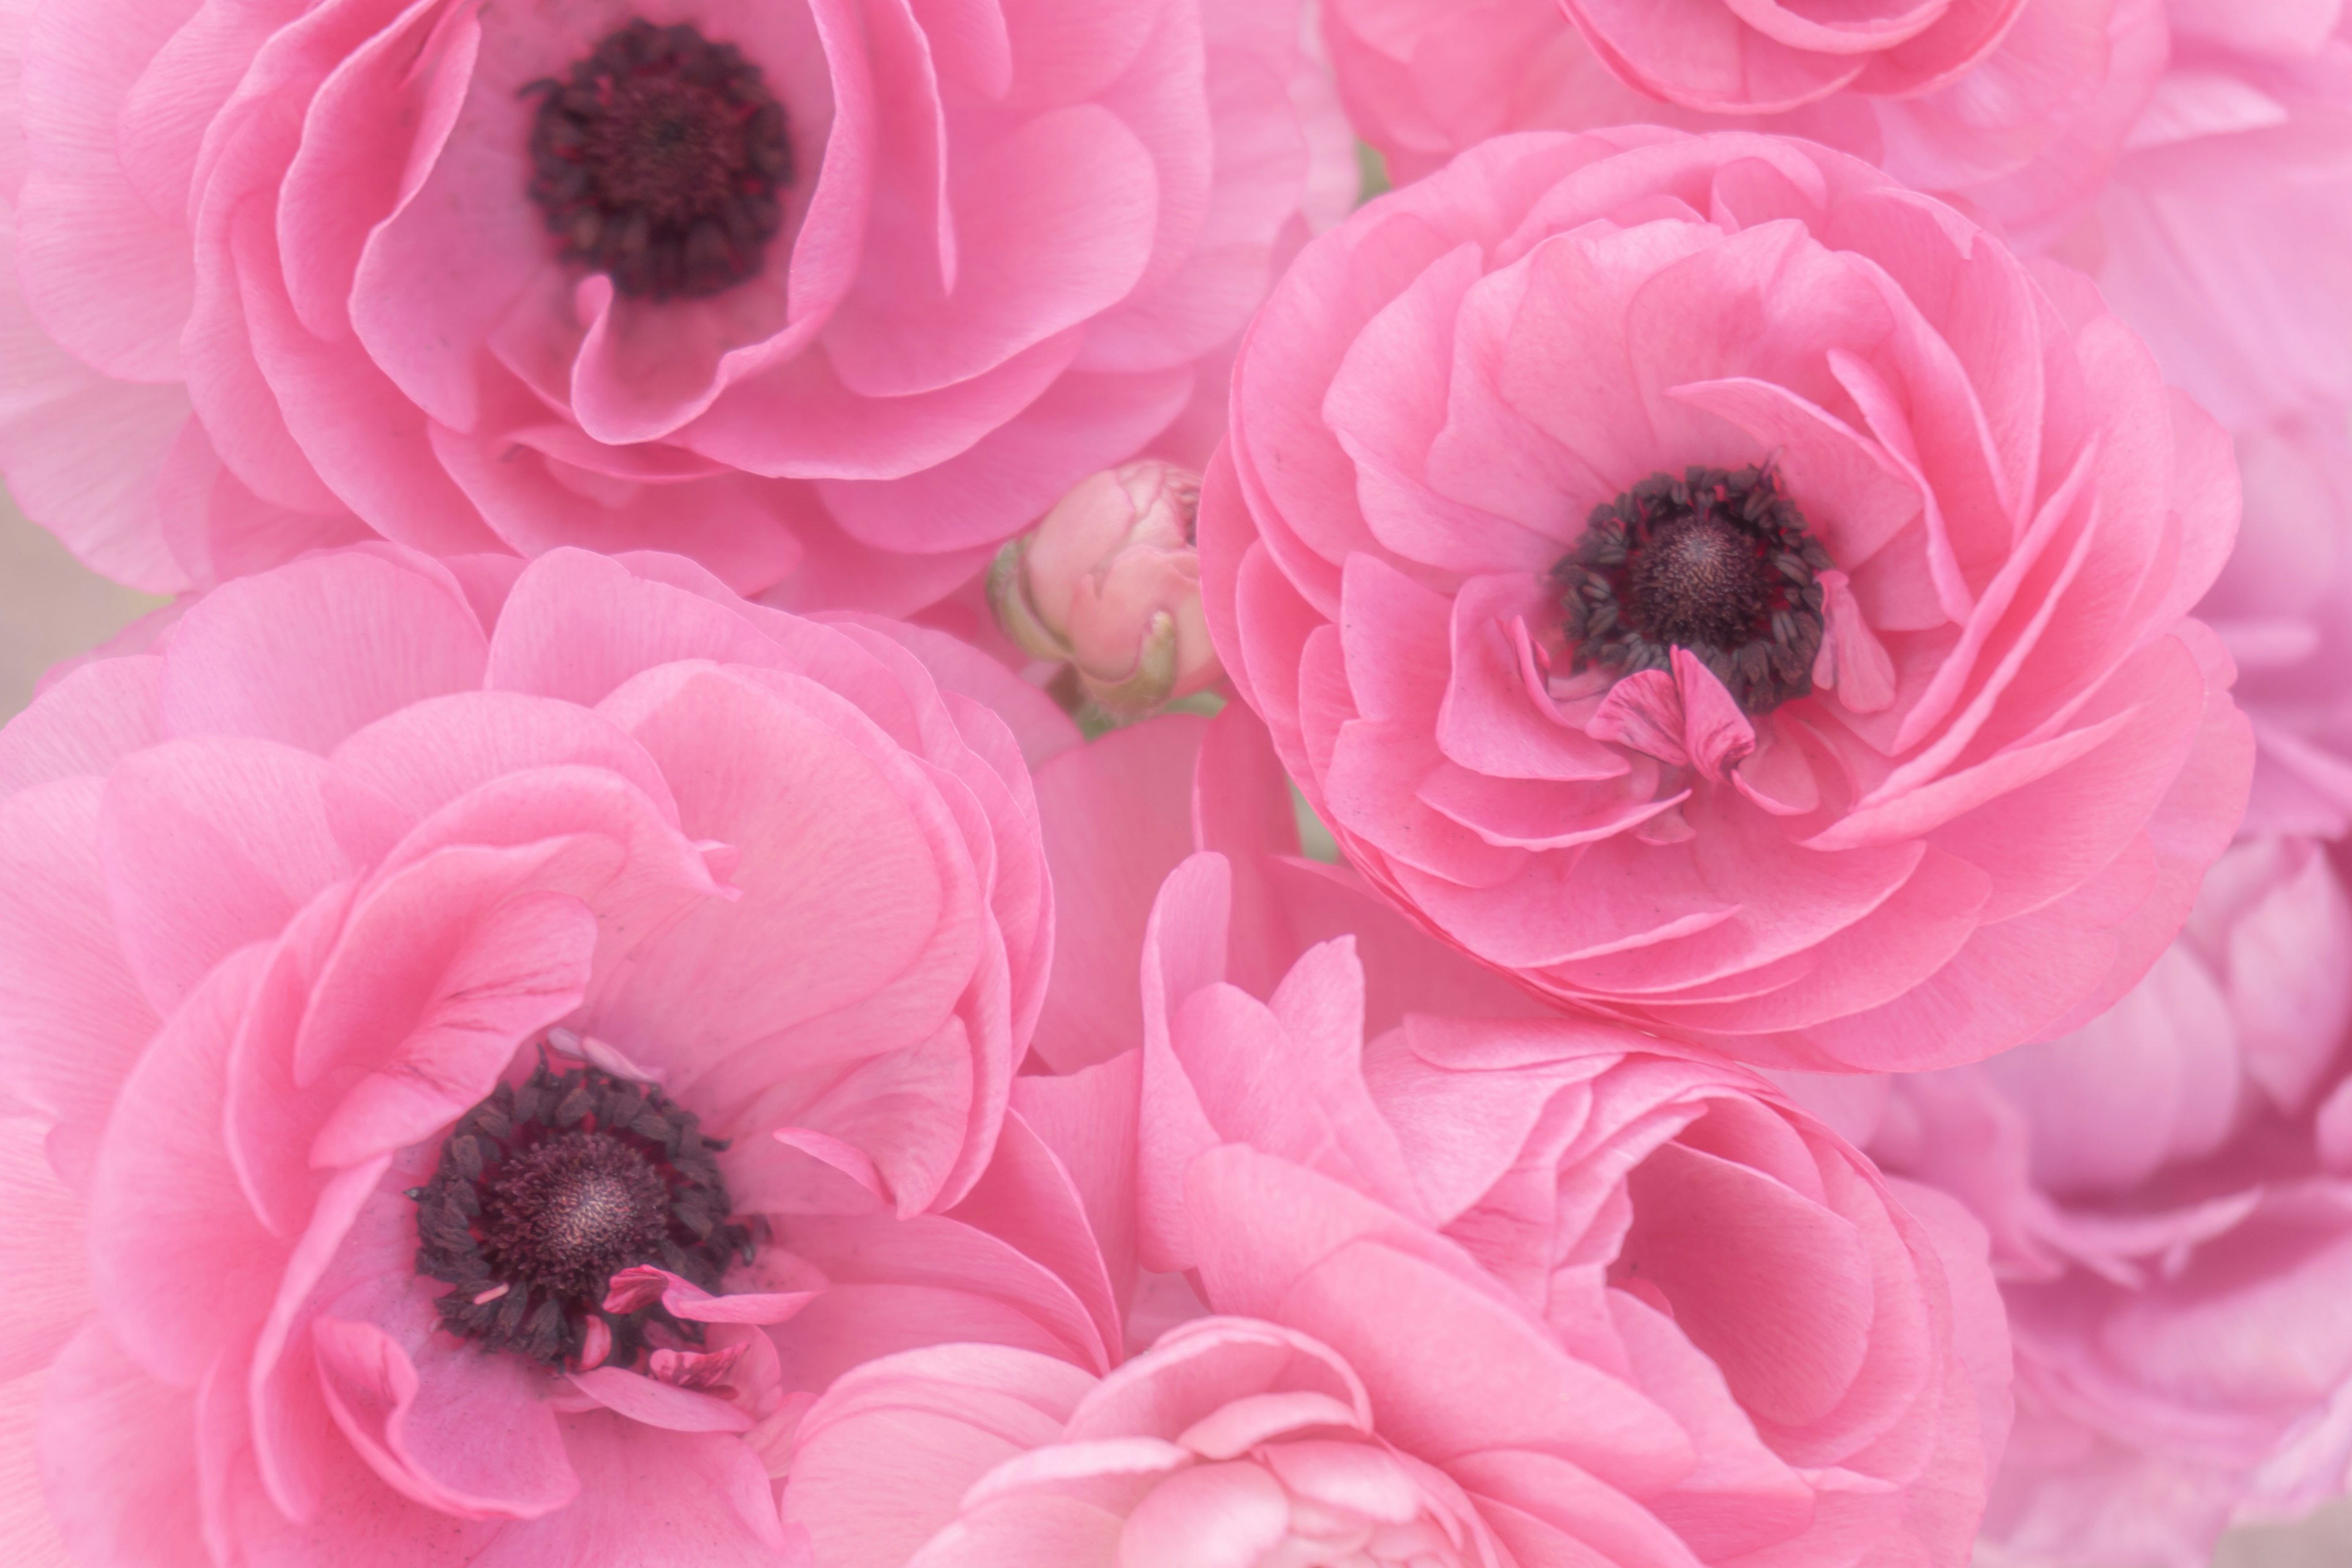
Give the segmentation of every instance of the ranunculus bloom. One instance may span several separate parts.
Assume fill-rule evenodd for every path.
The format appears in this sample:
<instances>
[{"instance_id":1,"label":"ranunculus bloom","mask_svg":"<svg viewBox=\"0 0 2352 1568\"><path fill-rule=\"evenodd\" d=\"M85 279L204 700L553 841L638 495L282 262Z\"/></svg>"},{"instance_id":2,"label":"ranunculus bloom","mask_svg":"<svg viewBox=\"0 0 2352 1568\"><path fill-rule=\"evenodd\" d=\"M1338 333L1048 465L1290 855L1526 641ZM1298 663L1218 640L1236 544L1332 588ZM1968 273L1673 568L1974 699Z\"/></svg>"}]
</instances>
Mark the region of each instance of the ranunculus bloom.
<instances>
[{"instance_id":1,"label":"ranunculus bloom","mask_svg":"<svg viewBox=\"0 0 2352 1568\"><path fill-rule=\"evenodd\" d=\"M39 1451L50 1512L83 1563L154 1568L212 1563L476 1564L670 1560L669 1542L692 1542L697 1563L775 1563L782 1544L761 1442L796 1411L772 1338L825 1281L787 1245L844 1191L908 1219L981 1203L1048 964L1050 905L1031 784L1012 730L957 688L1025 688L934 634L849 621L825 625L746 605L683 558L554 552L525 568L369 547L314 557L220 588L144 654L91 662L58 682L0 735L0 858L14 897L0 907L0 1039L8 1100L9 1270L42 1279L36 1323L12 1318L8 1373L47 1363Z\"/></svg>"},{"instance_id":2,"label":"ranunculus bloom","mask_svg":"<svg viewBox=\"0 0 2352 1568\"><path fill-rule=\"evenodd\" d=\"M2215 868L2185 933L2130 995L2080 1031L1978 1065L1925 1076L1823 1083L1882 1162L1960 1197L1989 1226L2016 1345L2019 1426L1995 1487L1985 1531L2000 1562L2202 1567L2226 1524L2288 1515L2341 1493L2352 1450L2352 904L2326 852L2309 840L2253 839L2233 848Z\"/></svg>"},{"instance_id":3,"label":"ranunculus bloom","mask_svg":"<svg viewBox=\"0 0 2352 1568\"><path fill-rule=\"evenodd\" d=\"M1033 533L1009 543L992 566L988 590L1000 624L1025 651L1039 658L1067 661L1087 695L1113 714L1138 716L1208 687L1221 675L1201 606L1195 528L1199 475L1176 464L1147 459L1088 477L1055 505Z\"/></svg>"},{"instance_id":4,"label":"ranunculus bloom","mask_svg":"<svg viewBox=\"0 0 2352 1568\"><path fill-rule=\"evenodd\" d=\"M1887 167L1904 181L2021 227L2040 229L2073 216L2094 195L2164 67L2167 37L2162 0L2016 0L1869 7L1895 14L1822 23L1777 4L1701 0L1328 0L1321 14L1342 95L1361 133L1383 153L1399 181L1420 177L1477 142L1508 131L1658 122L1691 130L1765 129L1822 141Z\"/></svg>"},{"instance_id":5,"label":"ranunculus bloom","mask_svg":"<svg viewBox=\"0 0 2352 1568\"><path fill-rule=\"evenodd\" d=\"M874 1362L844 1377L810 1412L799 1431L784 1501L786 1520L806 1532L814 1568L1171 1568L1202 1563L1244 1568L1344 1563L1373 1568L1504 1568L1517 1561L1504 1543L1528 1532L1509 1503L1484 1504L1479 1472L1540 1459L1530 1454L1465 1456L1465 1479L1390 1440L1364 1380L1330 1347L1270 1322L1212 1317L1176 1327L1148 1352L1099 1381L1049 1357L958 1344ZM1491 1435L1511 1436L1505 1417Z\"/></svg>"},{"instance_id":6,"label":"ranunculus bloom","mask_svg":"<svg viewBox=\"0 0 2352 1568\"><path fill-rule=\"evenodd\" d=\"M2171 58L2090 217L2061 251L2096 276L2112 309L2143 335L2170 377L2234 431L2352 400L2352 299L2341 285L2352 263L2352 14L2337 4L2289 0L2169 0Z\"/></svg>"},{"instance_id":7,"label":"ranunculus bloom","mask_svg":"<svg viewBox=\"0 0 2352 1568\"><path fill-rule=\"evenodd\" d=\"M1200 529L1210 623L1229 676L1270 724L1284 762L1358 867L1442 935L1549 994L1764 1061L1851 1068L1934 1067L1981 1056L2089 1017L2127 989L2169 941L2242 809L2250 749L2224 653L2187 612L2230 551L2239 499L2229 446L2078 279L2052 270L2052 294L1983 230L1850 157L1781 138L1634 129L1502 138L1364 209L1303 253L1255 324L1235 368L1233 436L1206 479Z\"/></svg>"},{"instance_id":8,"label":"ranunculus bloom","mask_svg":"<svg viewBox=\"0 0 2352 1568\"><path fill-rule=\"evenodd\" d=\"M2238 434L2234 441L2243 482L2244 518L2236 549L2198 610L2222 639L2241 672L2232 694L2251 721L2259 753L2244 831L2336 838L2352 830L2352 448L2342 407L2331 407Z\"/></svg>"},{"instance_id":9,"label":"ranunculus bloom","mask_svg":"<svg viewBox=\"0 0 2352 1568\"><path fill-rule=\"evenodd\" d=\"M1163 889L1144 948L1138 1254L1147 1269L1189 1271L1209 1310L1269 1317L1335 1347L1367 1381L1384 1431L1479 1495L1523 1563L1580 1561L1633 1531L1669 1536L1698 1560L1963 1563L2007 1423L2008 1347L1979 1228L1950 1201L1921 1188L1899 1195L1852 1146L1745 1069L1601 1023L1416 1016L1367 1041L1364 973L1349 938L1312 947L1263 999L1225 980L1228 873L1222 858L1200 855L1179 868Z\"/></svg>"},{"instance_id":10,"label":"ranunculus bloom","mask_svg":"<svg viewBox=\"0 0 2352 1568\"><path fill-rule=\"evenodd\" d=\"M110 575L158 591L206 583L368 530L430 552L661 549L692 555L735 588L797 605L911 609L947 591L1083 476L1214 417L1225 349L1315 213L1343 211L1354 175L1344 128L1302 54L1297 0L710 0L697 5L133 0L13 0L0 79L0 187L16 220L5 312L13 384L0 412L0 459L25 509Z\"/></svg>"}]
</instances>

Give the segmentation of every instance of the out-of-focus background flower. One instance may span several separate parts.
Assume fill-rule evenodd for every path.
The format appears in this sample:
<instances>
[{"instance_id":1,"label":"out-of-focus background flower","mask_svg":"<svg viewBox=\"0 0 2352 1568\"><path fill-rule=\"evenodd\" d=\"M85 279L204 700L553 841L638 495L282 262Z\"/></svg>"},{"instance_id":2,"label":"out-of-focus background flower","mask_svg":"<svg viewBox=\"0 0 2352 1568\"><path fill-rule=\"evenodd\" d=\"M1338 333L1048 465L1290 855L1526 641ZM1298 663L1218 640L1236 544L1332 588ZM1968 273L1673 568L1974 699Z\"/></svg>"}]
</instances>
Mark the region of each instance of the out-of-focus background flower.
<instances>
[{"instance_id":1,"label":"out-of-focus background flower","mask_svg":"<svg viewBox=\"0 0 2352 1568\"><path fill-rule=\"evenodd\" d=\"M111 584L79 564L53 538L32 526L0 495L0 721L30 701L42 671L58 661L86 652L164 601ZM2222 1541L2215 1555L2215 1568L2342 1568L2352 1562L2352 1500L2335 1504L2295 1526L2241 1530Z\"/></svg>"}]
</instances>

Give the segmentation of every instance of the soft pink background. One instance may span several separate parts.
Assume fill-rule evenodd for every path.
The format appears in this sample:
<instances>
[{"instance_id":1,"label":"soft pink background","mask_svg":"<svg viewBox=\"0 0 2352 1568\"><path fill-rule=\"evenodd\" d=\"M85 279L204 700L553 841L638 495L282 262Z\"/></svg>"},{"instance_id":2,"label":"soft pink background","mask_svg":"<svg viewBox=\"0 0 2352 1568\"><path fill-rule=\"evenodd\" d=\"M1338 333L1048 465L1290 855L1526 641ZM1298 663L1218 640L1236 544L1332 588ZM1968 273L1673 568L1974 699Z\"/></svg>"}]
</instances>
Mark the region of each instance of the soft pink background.
<instances>
[{"instance_id":1,"label":"soft pink background","mask_svg":"<svg viewBox=\"0 0 2352 1568\"><path fill-rule=\"evenodd\" d=\"M27 523L0 497L0 717L12 714L28 700L41 671L55 661L85 651L161 601L115 586L81 567L53 540ZM2352 1501L2336 1505L2294 1529L2245 1530L2225 1540L2215 1556L2216 1568L2341 1568L2352 1560Z\"/></svg>"}]
</instances>

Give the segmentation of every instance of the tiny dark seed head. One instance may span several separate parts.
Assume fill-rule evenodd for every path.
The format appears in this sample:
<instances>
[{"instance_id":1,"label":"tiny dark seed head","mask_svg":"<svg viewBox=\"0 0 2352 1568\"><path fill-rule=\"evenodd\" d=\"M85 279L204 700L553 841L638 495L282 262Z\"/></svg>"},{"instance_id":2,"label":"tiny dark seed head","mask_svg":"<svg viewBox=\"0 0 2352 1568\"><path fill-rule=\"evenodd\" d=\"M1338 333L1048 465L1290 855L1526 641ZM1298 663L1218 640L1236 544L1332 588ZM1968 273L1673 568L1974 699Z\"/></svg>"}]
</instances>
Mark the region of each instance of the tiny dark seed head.
<instances>
[{"instance_id":1,"label":"tiny dark seed head","mask_svg":"<svg viewBox=\"0 0 2352 1568\"><path fill-rule=\"evenodd\" d=\"M627 1365L645 1349L646 1326L658 1321L674 1341L700 1342L699 1326L677 1320L657 1305L627 1314L606 1313L603 1306L612 1275L635 1264L656 1263L715 1292L730 1260L751 1257L751 1228L725 1217L732 1208L712 1156L717 1143L699 1135L695 1119L655 1089L585 1068L558 1075L544 1060L522 1084L500 1086L455 1123L431 1181L408 1192L417 1206L418 1274L456 1287L436 1304L445 1329L557 1367L578 1356L593 1317L610 1333L610 1364Z\"/></svg>"},{"instance_id":2,"label":"tiny dark seed head","mask_svg":"<svg viewBox=\"0 0 2352 1568\"><path fill-rule=\"evenodd\" d=\"M570 68L565 84L533 84L540 100L529 145L534 173L529 189L567 258L607 274L621 292L659 298L715 294L757 274L782 218L778 195L794 180L793 158L783 108L767 89L761 72L733 44L711 42L689 24L659 28L639 18L609 35Z\"/></svg>"},{"instance_id":3,"label":"tiny dark seed head","mask_svg":"<svg viewBox=\"0 0 2352 1568\"><path fill-rule=\"evenodd\" d=\"M1802 515L1769 465L1734 470L1694 467L1680 476L1652 474L1593 511L1581 540L1554 572L1563 607L1563 635L1573 646L1573 668L1598 667L1623 673L1670 667L1672 647L1684 647L1719 678L1746 711L1759 715L1811 690L1811 668L1822 637L1820 573L1831 569L1829 553L1805 530Z\"/></svg>"}]
</instances>

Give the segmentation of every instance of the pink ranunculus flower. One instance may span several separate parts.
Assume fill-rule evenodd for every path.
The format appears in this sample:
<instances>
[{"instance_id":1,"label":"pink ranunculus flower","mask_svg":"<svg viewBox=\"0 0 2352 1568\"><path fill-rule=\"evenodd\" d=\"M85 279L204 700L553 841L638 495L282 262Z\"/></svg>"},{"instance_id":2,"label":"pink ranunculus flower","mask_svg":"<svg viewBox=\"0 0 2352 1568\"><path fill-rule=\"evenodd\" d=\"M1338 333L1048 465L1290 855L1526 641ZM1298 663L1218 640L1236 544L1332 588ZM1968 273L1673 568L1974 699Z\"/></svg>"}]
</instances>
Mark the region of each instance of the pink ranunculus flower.
<instances>
[{"instance_id":1,"label":"pink ranunculus flower","mask_svg":"<svg viewBox=\"0 0 2352 1568\"><path fill-rule=\"evenodd\" d=\"M877 1206L907 1223L982 1205L1049 962L1051 904L1033 792L1014 731L965 689L1043 704L1006 673L931 633L850 619L824 624L748 605L682 557L554 552L530 565L364 546L315 556L218 588L139 655L95 660L62 678L0 734L0 860L15 897L0 907L0 1052L5 1052L9 1270L45 1279L0 1371L43 1376L39 1461L53 1526L91 1568L192 1568L200 1563L509 1565L582 1561L782 1563L768 1442L801 1408L774 1338L826 1283L794 1229Z\"/></svg>"},{"instance_id":2,"label":"pink ranunculus flower","mask_svg":"<svg viewBox=\"0 0 2352 1568\"><path fill-rule=\"evenodd\" d=\"M2169 64L2138 118L2094 210L2059 252L2095 275L2112 309L2144 336L2168 374L2234 431L2352 402L2352 304L2340 283L2352 263L2352 15L2334 0L2168 0L2172 38Z\"/></svg>"},{"instance_id":3,"label":"pink ranunculus flower","mask_svg":"<svg viewBox=\"0 0 2352 1568\"><path fill-rule=\"evenodd\" d=\"M1056 503L1032 532L1008 543L991 565L988 592L1000 626L1024 650L1037 658L1067 662L1086 695L1114 715L1137 718L1211 686L1221 675L1202 610L1195 534L1200 477L1181 465L1146 459L1087 477Z\"/></svg>"},{"instance_id":4,"label":"pink ranunculus flower","mask_svg":"<svg viewBox=\"0 0 2352 1568\"><path fill-rule=\"evenodd\" d=\"M786 1520L805 1532L814 1568L1272 1568L1328 1563L1379 1568L1507 1568L1548 1558L1515 1556L1507 1543L1528 1531L1512 1509L1479 1498L1479 1470L1542 1463L1539 1451L1465 1456L1460 1478L1382 1430L1383 1410L1343 1356L1299 1331L1247 1318L1210 1317L1176 1327L1140 1357L1099 1380L1053 1359L991 1347L950 1345L864 1364L829 1389L799 1427L784 1501ZM1483 1434L1471 1422L1447 1436L1461 1443L1517 1438L1506 1415ZM1624 1533L1611 1543L1671 1548L1654 1531L1614 1521Z\"/></svg>"},{"instance_id":5,"label":"pink ranunculus flower","mask_svg":"<svg viewBox=\"0 0 2352 1568\"><path fill-rule=\"evenodd\" d=\"M2352 829L2352 445L2344 407L2333 406L2239 433L2234 441L2243 484L2244 518L2236 549L2197 612L2220 636L2241 672L2232 695L2248 715L2257 744L2257 763L2244 832L2340 838Z\"/></svg>"},{"instance_id":6,"label":"pink ranunculus flower","mask_svg":"<svg viewBox=\"0 0 2352 1568\"><path fill-rule=\"evenodd\" d=\"M2342 1493L2352 1460L2352 904L2329 850L2310 839L2253 838L2236 846L2214 867L2189 926L2145 979L2117 1005L2076 1032L1974 1066L1881 1080L1836 1079L1797 1088L1844 1102L1832 1110L1885 1165L1962 1199L1989 1227L2015 1342L2019 1427L1995 1486L1985 1531L1991 1563L2202 1568L2226 1525L2285 1518Z\"/></svg>"},{"instance_id":7,"label":"pink ranunculus flower","mask_svg":"<svg viewBox=\"0 0 2352 1568\"><path fill-rule=\"evenodd\" d=\"M1284 762L1358 868L1441 935L1551 996L1765 1061L1849 1069L1933 1067L1982 1056L2091 1016L2129 987L2172 936L2242 810L2251 750L2217 641L2186 615L2229 553L2240 500L2229 445L2078 279L2051 269L2051 292L1981 228L1850 157L1785 138L1630 129L1499 138L1311 243L1259 317L1236 363L1233 435L1205 480L1201 523L1205 601L1227 674L1269 723Z\"/></svg>"},{"instance_id":8,"label":"pink ranunculus flower","mask_svg":"<svg viewBox=\"0 0 2352 1568\"><path fill-rule=\"evenodd\" d=\"M25 508L104 572L159 592L203 584L369 531L429 552L665 550L691 555L736 589L793 605L910 610L949 591L1085 474L1213 426L1229 344L1309 225L1344 212L1355 178L1345 127L1302 47L1299 0L583 0L580 3L10 0L0 56L0 195L14 218L0 307L16 379L0 407L0 461Z\"/></svg>"},{"instance_id":9,"label":"pink ranunculus flower","mask_svg":"<svg viewBox=\"0 0 2352 1568\"><path fill-rule=\"evenodd\" d=\"M1313 946L1263 998L1225 980L1229 871L1221 858L1203 854L1180 867L1162 890L1144 947L1138 1256L1147 1269L1188 1272L1208 1310L1271 1318L1334 1347L1365 1378L1387 1434L1459 1479L1499 1520L1519 1563L1581 1561L1633 1531L1678 1542L1656 1560L1963 1563L2007 1424L2009 1350L1979 1227L1942 1194L1891 1185L1847 1142L1745 1068L1597 1021L1413 1016L1367 1039L1364 971L1348 937Z\"/></svg>"},{"instance_id":10,"label":"pink ranunculus flower","mask_svg":"<svg viewBox=\"0 0 2352 1568\"><path fill-rule=\"evenodd\" d=\"M2164 68L2167 35L2163 0L1997 0L1985 4L1872 7L1886 14L1841 23L1804 19L1795 7L1721 0L1328 0L1321 18L1342 95L1355 121L1400 182L1423 176L1478 141L1510 131L1654 122L1693 130L1761 129L1815 139L1885 166L1906 183L1991 216L2012 228L2039 233L2075 217L2095 194Z\"/></svg>"}]
</instances>

